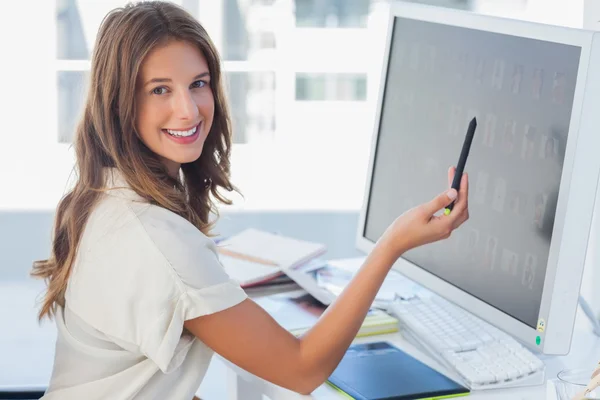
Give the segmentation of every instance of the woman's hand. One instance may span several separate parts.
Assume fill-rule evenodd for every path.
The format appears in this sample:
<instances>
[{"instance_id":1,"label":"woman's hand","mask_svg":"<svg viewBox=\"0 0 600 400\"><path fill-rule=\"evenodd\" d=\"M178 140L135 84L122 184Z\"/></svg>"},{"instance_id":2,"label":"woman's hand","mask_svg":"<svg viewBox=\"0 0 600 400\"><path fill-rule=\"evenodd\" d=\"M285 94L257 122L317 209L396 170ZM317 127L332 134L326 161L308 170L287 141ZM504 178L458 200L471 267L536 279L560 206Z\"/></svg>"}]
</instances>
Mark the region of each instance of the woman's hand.
<instances>
[{"instance_id":1,"label":"woman's hand","mask_svg":"<svg viewBox=\"0 0 600 400\"><path fill-rule=\"evenodd\" d=\"M443 192L430 201L422 204L407 211L397 218L384 233L378 242L377 246L385 246L388 250L392 251L395 258L399 257L405 252L413 248L429 243L448 238L453 230L457 228L469 218L468 207L468 177L465 172L462 177L458 193L453 189ZM456 197L456 201L450 215L436 215L436 213L451 203ZM448 171L448 183L450 188L455 172L455 168L451 167Z\"/></svg>"}]
</instances>

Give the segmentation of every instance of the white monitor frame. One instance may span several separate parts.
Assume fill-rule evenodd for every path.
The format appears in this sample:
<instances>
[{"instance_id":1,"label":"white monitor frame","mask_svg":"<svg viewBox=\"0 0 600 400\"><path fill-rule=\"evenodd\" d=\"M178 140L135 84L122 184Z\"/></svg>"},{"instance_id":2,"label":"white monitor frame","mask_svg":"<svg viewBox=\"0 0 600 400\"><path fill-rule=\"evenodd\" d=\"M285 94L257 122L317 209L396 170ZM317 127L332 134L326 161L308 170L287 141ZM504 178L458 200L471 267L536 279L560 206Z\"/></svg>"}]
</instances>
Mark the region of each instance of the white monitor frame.
<instances>
[{"instance_id":1,"label":"white monitor frame","mask_svg":"<svg viewBox=\"0 0 600 400\"><path fill-rule=\"evenodd\" d=\"M376 243L364 237L368 203L384 94L394 20L398 17L560 43L581 47L581 54L559 194L538 320L545 320L545 329L535 329L432 274L401 257L395 264L394 268L416 282L508 333L533 351L548 354L564 355L570 351L573 329L596 195L600 170L600 114L597 108L600 104L600 41L594 32L495 17L456 10L416 4L398 2L391 6L381 81L377 103L370 158L364 197L357 233L356 247L365 252L370 252ZM540 344L535 343L539 335Z\"/></svg>"}]
</instances>

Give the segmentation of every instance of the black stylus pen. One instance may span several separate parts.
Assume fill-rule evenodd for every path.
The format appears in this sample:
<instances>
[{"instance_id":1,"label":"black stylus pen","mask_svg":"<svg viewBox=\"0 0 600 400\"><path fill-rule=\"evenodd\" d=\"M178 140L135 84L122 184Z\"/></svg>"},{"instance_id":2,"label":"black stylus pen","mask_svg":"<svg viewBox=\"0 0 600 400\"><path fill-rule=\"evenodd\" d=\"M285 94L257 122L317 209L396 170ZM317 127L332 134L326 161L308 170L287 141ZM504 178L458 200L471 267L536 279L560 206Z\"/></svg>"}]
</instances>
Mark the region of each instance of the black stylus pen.
<instances>
[{"instance_id":1,"label":"black stylus pen","mask_svg":"<svg viewBox=\"0 0 600 400\"><path fill-rule=\"evenodd\" d=\"M470 122L468 128L460 156L458 162L453 180L451 187L458 191L460 187L460 184L470 149L473 139L477 124L475 116ZM451 212L455 203L454 201L446 207L444 214L448 216Z\"/></svg>"}]
</instances>

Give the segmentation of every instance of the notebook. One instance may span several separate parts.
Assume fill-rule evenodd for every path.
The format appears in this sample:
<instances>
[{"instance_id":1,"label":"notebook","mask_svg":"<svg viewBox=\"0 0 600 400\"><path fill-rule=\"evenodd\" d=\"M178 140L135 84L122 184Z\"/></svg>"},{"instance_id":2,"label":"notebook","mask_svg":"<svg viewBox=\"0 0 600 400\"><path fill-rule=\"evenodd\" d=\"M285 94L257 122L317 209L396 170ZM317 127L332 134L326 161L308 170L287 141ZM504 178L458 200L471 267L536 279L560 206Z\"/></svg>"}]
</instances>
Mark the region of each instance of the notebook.
<instances>
[{"instance_id":1,"label":"notebook","mask_svg":"<svg viewBox=\"0 0 600 400\"><path fill-rule=\"evenodd\" d=\"M276 294L257 298L253 300L264 309L284 328L296 336L300 336L310 329L314 325L325 310L327 306L321 303L307 292L303 290L297 290L292 292ZM395 318L380 310L372 309L368 313L356 337L396 332L399 330L399 321Z\"/></svg>"},{"instance_id":2,"label":"notebook","mask_svg":"<svg viewBox=\"0 0 600 400\"><path fill-rule=\"evenodd\" d=\"M247 288L263 284L269 283L276 279L284 275L279 268L273 266L226 255L222 254L218 256L221 263L229 277L239 283L242 288Z\"/></svg>"},{"instance_id":3,"label":"notebook","mask_svg":"<svg viewBox=\"0 0 600 400\"><path fill-rule=\"evenodd\" d=\"M358 344L350 346L339 365L328 380L329 384L356 400L378 400L443 399L468 395L470 391L465 387L450 379L404 352L386 342L375 342L377 343Z\"/></svg>"},{"instance_id":4,"label":"notebook","mask_svg":"<svg viewBox=\"0 0 600 400\"><path fill-rule=\"evenodd\" d=\"M322 244L293 238L250 228L219 242L218 247L218 251L222 254L281 269L295 268L326 252L326 246Z\"/></svg>"}]
</instances>

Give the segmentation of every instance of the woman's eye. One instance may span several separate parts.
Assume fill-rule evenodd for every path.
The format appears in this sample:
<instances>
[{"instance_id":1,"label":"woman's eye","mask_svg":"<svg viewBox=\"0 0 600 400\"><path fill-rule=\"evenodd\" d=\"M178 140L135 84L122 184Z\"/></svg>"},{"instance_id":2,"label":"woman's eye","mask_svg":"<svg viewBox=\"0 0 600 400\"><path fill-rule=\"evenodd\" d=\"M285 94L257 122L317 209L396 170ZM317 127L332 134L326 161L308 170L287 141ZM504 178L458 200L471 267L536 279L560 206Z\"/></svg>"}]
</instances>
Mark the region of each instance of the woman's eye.
<instances>
[{"instance_id":1,"label":"woman's eye","mask_svg":"<svg viewBox=\"0 0 600 400\"><path fill-rule=\"evenodd\" d=\"M153 89L152 93L154 94L161 95L166 93L166 88L162 87L158 87L154 89Z\"/></svg>"},{"instance_id":2,"label":"woman's eye","mask_svg":"<svg viewBox=\"0 0 600 400\"><path fill-rule=\"evenodd\" d=\"M206 82L202 80L197 80L199 81L195 81L192 85L193 88L200 88L205 86L206 84Z\"/></svg>"}]
</instances>

